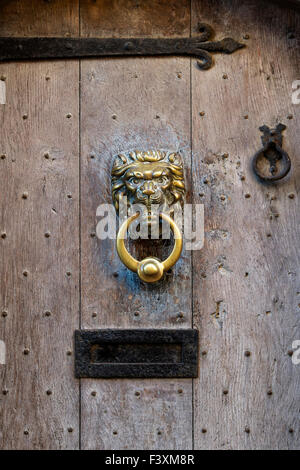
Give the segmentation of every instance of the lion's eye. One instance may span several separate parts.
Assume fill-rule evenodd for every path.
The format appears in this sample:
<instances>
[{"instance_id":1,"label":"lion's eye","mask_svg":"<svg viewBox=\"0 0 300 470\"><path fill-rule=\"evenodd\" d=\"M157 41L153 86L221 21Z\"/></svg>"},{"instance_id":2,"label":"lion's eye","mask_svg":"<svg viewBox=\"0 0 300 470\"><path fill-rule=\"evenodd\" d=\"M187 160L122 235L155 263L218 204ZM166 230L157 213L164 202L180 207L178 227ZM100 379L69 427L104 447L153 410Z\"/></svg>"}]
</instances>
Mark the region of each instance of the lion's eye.
<instances>
[{"instance_id":1,"label":"lion's eye","mask_svg":"<svg viewBox=\"0 0 300 470\"><path fill-rule=\"evenodd\" d=\"M160 176L162 177L157 178L157 182L160 183L166 183L167 180L165 176Z\"/></svg>"},{"instance_id":2,"label":"lion's eye","mask_svg":"<svg viewBox=\"0 0 300 470\"><path fill-rule=\"evenodd\" d=\"M132 183L136 185L141 181L137 178L133 178L129 181Z\"/></svg>"}]
</instances>

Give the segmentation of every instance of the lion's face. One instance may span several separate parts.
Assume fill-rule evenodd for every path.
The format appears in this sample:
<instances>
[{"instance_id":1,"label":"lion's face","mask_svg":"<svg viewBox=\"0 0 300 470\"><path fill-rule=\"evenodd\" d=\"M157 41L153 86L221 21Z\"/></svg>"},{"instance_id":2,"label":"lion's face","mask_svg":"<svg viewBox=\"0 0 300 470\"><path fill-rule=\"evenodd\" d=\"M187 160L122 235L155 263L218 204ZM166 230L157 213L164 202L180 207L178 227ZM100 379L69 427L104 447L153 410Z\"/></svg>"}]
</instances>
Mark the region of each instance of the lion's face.
<instances>
[{"instance_id":1,"label":"lion's face","mask_svg":"<svg viewBox=\"0 0 300 470\"><path fill-rule=\"evenodd\" d=\"M170 210L173 204L178 203L182 205L185 188L184 181L182 160L180 154L163 151L137 152L132 152L121 154L116 156L112 170L112 193L115 206L118 212L120 200L126 195L128 205L137 204L146 206L148 215L151 211L151 205L155 204L163 208Z\"/></svg>"},{"instance_id":2,"label":"lion's face","mask_svg":"<svg viewBox=\"0 0 300 470\"><path fill-rule=\"evenodd\" d=\"M152 204L157 204L161 205L165 202L171 203L172 196L170 190L172 180L170 172L168 168L155 163L144 163L142 168L134 168L127 170L124 176L124 181L128 192L129 198L135 202L144 204L148 207Z\"/></svg>"}]
</instances>

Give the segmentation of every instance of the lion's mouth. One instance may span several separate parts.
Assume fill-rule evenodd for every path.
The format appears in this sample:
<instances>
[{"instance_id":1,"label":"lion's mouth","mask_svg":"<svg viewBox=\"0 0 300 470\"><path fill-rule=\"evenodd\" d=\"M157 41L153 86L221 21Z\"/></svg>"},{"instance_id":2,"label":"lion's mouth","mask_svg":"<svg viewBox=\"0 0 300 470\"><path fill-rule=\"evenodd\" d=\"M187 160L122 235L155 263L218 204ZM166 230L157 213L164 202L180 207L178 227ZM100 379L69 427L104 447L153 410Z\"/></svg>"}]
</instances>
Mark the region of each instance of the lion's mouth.
<instances>
[{"instance_id":1,"label":"lion's mouth","mask_svg":"<svg viewBox=\"0 0 300 470\"><path fill-rule=\"evenodd\" d=\"M157 208L159 206L160 206L163 200L163 195L160 193L149 196L143 194L139 195L137 195L137 198L142 205L145 206L145 210L143 212L142 217L142 221L145 222L149 223L154 224L158 223L159 217L158 218L159 212Z\"/></svg>"},{"instance_id":2,"label":"lion's mouth","mask_svg":"<svg viewBox=\"0 0 300 470\"><path fill-rule=\"evenodd\" d=\"M145 204L145 205L158 204L162 201L163 197L163 195L161 192L149 196L141 193L137 193L137 199Z\"/></svg>"}]
</instances>

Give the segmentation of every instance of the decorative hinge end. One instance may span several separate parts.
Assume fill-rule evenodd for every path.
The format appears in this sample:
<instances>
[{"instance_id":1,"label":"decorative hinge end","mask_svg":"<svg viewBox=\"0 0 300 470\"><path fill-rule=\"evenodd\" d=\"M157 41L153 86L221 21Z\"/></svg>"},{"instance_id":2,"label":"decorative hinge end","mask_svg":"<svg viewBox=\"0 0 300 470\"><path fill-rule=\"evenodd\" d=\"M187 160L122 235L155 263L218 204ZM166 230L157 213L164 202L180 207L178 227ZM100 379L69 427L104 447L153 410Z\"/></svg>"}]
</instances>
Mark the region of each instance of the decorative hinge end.
<instances>
[{"instance_id":1,"label":"decorative hinge end","mask_svg":"<svg viewBox=\"0 0 300 470\"><path fill-rule=\"evenodd\" d=\"M237 50L245 47L245 44L240 43L235 40L231 38L224 38L224 39L220 41L220 47L221 45L220 52L223 52L227 54L230 54L236 51Z\"/></svg>"}]
</instances>

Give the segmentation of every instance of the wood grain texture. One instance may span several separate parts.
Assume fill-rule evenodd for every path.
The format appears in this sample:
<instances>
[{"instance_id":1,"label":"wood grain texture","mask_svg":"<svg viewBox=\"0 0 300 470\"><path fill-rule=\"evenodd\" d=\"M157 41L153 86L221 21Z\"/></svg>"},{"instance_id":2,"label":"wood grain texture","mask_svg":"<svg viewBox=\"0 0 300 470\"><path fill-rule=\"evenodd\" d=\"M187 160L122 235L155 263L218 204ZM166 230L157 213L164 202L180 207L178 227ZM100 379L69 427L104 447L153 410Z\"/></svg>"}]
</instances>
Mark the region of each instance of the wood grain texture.
<instances>
[{"instance_id":1,"label":"wood grain texture","mask_svg":"<svg viewBox=\"0 0 300 470\"><path fill-rule=\"evenodd\" d=\"M0 447L7 449L61 449L78 447L79 421L79 395L78 384L74 377L72 356L66 354L73 349L73 331L78 325L78 277L79 273L78 252L79 246L78 211L78 65L74 62L45 63L1 65L1 74L6 75L7 93L7 103L0 107L0 152L2 156L0 163L1 210L0 231L7 236L0 238L1 263L0 338L7 342L7 366L0 366ZM69 426L74 432L68 432ZM73 117L67 118L69 112Z\"/></svg>"},{"instance_id":2,"label":"wood grain texture","mask_svg":"<svg viewBox=\"0 0 300 470\"><path fill-rule=\"evenodd\" d=\"M49 0L1 0L0 5L0 36L78 36L79 32L79 0Z\"/></svg>"},{"instance_id":3,"label":"wood grain texture","mask_svg":"<svg viewBox=\"0 0 300 470\"><path fill-rule=\"evenodd\" d=\"M7 348L7 364L0 367L0 449L77 449L79 445L79 386L74 377L73 351L73 332L79 325L79 77L79 67L76 61L51 61L42 63L1 64L0 75L6 81L6 105L0 106L0 154L5 156L0 161L1 212L0 231L7 236L0 239L1 262L0 321L0 338L5 340ZM49 35L62 35L68 31L78 35L78 20L74 8L77 2L3 1L0 7L0 34L4 36Z\"/></svg>"},{"instance_id":4,"label":"wood grain texture","mask_svg":"<svg viewBox=\"0 0 300 470\"><path fill-rule=\"evenodd\" d=\"M299 105L292 105L292 82L299 79L299 15L266 1L192 0L192 35L199 21L213 25L218 39L228 35L247 43L247 48L229 56L216 55L214 69L201 73L194 62L180 58L87 60L81 64L81 97L79 93L79 64L75 61L0 65L0 74L6 78L6 105L0 105L0 168L1 205L0 224L1 285L0 302L0 338L7 346L7 365L0 365L0 449L77 449L79 445L79 385L74 376L72 332L79 326L79 213L81 218L82 328L190 328L194 305L194 326L200 330L200 376L195 382L194 440L193 444L192 380L82 380L81 409L82 449L192 449L282 449L299 449L299 371L290 358L293 340L300 339L299 316ZM110 175L112 154L134 148L181 148L185 163L189 202L205 203L206 242L201 252L184 252L179 263L159 286L144 285L119 262L113 241L99 241L95 236L97 205L111 202ZM81 1L81 34L86 37L182 37L190 35L190 1ZM0 6L0 36L79 36L79 1L3 1ZM285 122L284 145L292 160L292 171L286 179L274 184L260 183L253 175L250 165L252 156L261 147L259 125L270 125ZM140 258L151 252L147 244L131 243L131 253ZM81 191L79 191L78 132L81 130ZM153 246L152 253L163 258L171 246ZM191 162L190 134L194 156Z\"/></svg>"},{"instance_id":5,"label":"wood grain texture","mask_svg":"<svg viewBox=\"0 0 300 470\"><path fill-rule=\"evenodd\" d=\"M187 183L190 179L189 128L189 62L181 59L131 59L117 60L82 61L82 87L81 91L82 103L82 243L82 314L85 327L95 328L99 323L108 327L125 327L129 325L145 327L189 326L191 317L189 291L191 283L190 272L190 252L184 252L172 271L165 280L156 286L144 284L119 261L114 240L100 240L91 236L95 231L97 222L96 211L99 204L112 202L110 173L113 155L123 150L161 148L182 149L184 154ZM141 243L132 243L131 253L138 258L147 254L147 248ZM167 256L167 249L158 245L155 249L159 257ZM181 313L185 314L183 318L177 317ZM151 242L148 250L154 249ZM134 315L137 310L140 316ZM98 316L93 317L94 311Z\"/></svg>"},{"instance_id":6,"label":"wood grain texture","mask_svg":"<svg viewBox=\"0 0 300 470\"><path fill-rule=\"evenodd\" d=\"M111 203L110 172L113 155L122 150L160 148L182 149L189 181L190 154L189 143L189 62L181 59L122 59L82 62L82 112L81 116L82 148L82 247L82 328L137 328L154 327L185 328L191 326L191 285L190 252L184 252L170 275L157 286L146 285L139 281L137 275L129 271L119 260L113 240L99 240L91 235L95 230L97 222L95 214L98 204ZM146 449L157 448L190 448L192 435L192 408L191 379L181 380L148 380L82 381L82 448ZM137 242L131 248L133 255L139 258L145 257L147 250ZM166 248L158 249L155 253L160 257L167 257ZM134 391L140 390L141 394L137 401ZM91 396L92 389L97 391L97 399ZM113 439L113 432L117 428L118 436ZM101 421L98 414L102 406ZM183 394L177 392L181 387Z\"/></svg>"},{"instance_id":7,"label":"wood grain texture","mask_svg":"<svg viewBox=\"0 0 300 470\"><path fill-rule=\"evenodd\" d=\"M186 328L191 326L191 285L190 252L184 252L180 260L165 281L156 286L145 285L119 261L114 241L109 240L101 241L89 235L95 231L97 220L95 216L97 207L100 203L111 203L110 175L112 156L122 150L161 148L182 150L185 163L187 182L190 187L190 61L176 58L162 59L130 59L83 61L81 81L82 183L81 187L82 199L82 328L89 328L175 328ZM183 449L192 447L192 379L166 379L136 380L82 380L82 449ZM142 258L151 248L135 242L131 248L133 255ZM142 14L139 18L142 33L148 35L154 31L151 24L145 31ZM137 31L135 16L131 16L128 31ZM157 247L155 252L160 257L166 256L167 247ZM122 2L123 12L131 12L129 7L132 2ZM165 4L164 15L164 24L168 25L168 9ZM120 30L117 17L116 26L112 25L110 31ZM100 24L98 31L92 31L96 36L102 29ZM183 10L178 6L177 15ZM176 27L172 34L178 34ZM108 4L101 2L104 8Z\"/></svg>"},{"instance_id":8,"label":"wood grain texture","mask_svg":"<svg viewBox=\"0 0 300 470\"><path fill-rule=\"evenodd\" d=\"M215 1L209 2L192 0L192 29L198 21L211 22L212 17L217 35L230 34L238 40L248 36L247 48L229 57L219 56L213 69L201 81L194 63L192 70L193 141L193 184L194 202L204 202L206 217L205 225L206 241L202 251L193 253L193 267L194 326L199 328L201 349L200 376L195 382L195 449L299 449L299 366L293 365L289 352L293 341L300 338L299 311L299 129L300 119L299 106L292 104L292 82L299 78L299 15L266 2L246 1ZM292 170L287 178L277 183L262 183L252 174L251 158L261 146L259 127L264 124L275 126L279 121L286 124L284 147L292 159ZM295 32L295 39L287 37L288 32Z\"/></svg>"},{"instance_id":9,"label":"wood grain texture","mask_svg":"<svg viewBox=\"0 0 300 470\"><path fill-rule=\"evenodd\" d=\"M81 26L81 32L83 36L92 37L152 37L189 36L190 30L190 0L148 0L144 1L136 0L81 0L80 4Z\"/></svg>"}]
</instances>

